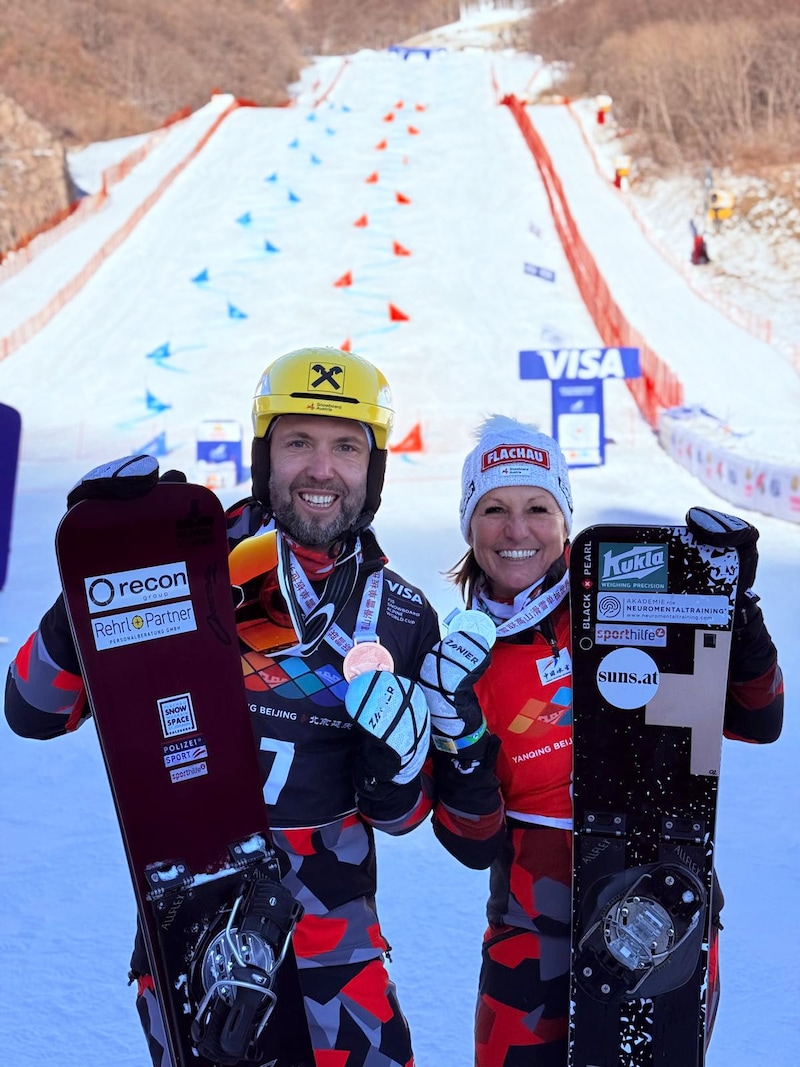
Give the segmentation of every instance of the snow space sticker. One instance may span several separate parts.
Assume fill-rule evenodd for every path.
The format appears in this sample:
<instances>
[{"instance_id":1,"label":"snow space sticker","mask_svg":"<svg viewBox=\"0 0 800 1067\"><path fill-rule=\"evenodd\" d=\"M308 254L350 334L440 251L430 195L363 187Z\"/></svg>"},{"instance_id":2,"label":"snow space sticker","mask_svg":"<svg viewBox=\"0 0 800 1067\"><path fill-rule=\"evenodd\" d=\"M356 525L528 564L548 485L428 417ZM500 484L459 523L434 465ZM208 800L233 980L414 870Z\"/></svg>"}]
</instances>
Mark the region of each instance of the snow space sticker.
<instances>
[{"instance_id":1,"label":"snow space sticker","mask_svg":"<svg viewBox=\"0 0 800 1067\"><path fill-rule=\"evenodd\" d=\"M731 604L726 596L696 594L675 594L636 592L603 592L597 596L597 621L648 623L689 623L707 626L727 626Z\"/></svg>"},{"instance_id":2,"label":"snow space sticker","mask_svg":"<svg viewBox=\"0 0 800 1067\"><path fill-rule=\"evenodd\" d=\"M638 648L617 648L604 657L598 666L596 679L599 691L606 701L617 708L629 710L643 707L654 697L659 687L659 674L657 665L650 655Z\"/></svg>"},{"instance_id":3,"label":"snow space sticker","mask_svg":"<svg viewBox=\"0 0 800 1067\"><path fill-rule=\"evenodd\" d=\"M161 721L163 737L167 738L189 733L197 733L195 714L190 693L188 692L157 700L158 708Z\"/></svg>"}]
</instances>

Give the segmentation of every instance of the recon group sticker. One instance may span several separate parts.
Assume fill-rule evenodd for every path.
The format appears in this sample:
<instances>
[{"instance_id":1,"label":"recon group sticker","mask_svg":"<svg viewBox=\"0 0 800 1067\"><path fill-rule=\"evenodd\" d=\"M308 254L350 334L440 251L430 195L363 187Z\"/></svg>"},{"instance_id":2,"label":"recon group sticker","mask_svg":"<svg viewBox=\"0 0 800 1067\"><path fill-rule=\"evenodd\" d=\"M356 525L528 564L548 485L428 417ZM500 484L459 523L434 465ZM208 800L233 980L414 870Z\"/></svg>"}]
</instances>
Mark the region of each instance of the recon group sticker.
<instances>
[{"instance_id":1,"label":"recon group sticker","mask_svg":"<svg viewBox=\"0 0 800 1067\"><path fill-rule=\"evenodd\" d=\"M658 545L627 543L600 543L599 550L599 589L604 590L639 590L662 591L667 590L667 566L668 554L666 545Z\"/></svg>"},{"instance_id":2,"label":"recon group sticker","mask_svg":"<svg viewBox=\"0 0 800 1067\"><path fill-rule=\"evenodd\" d=\"M189 595L189 586L186 562L175 563L104 574L83 579L90 614L170 600Z\"/></svg>"},{"instance_id":3,"label":"recon group sticker","mask_svg":"<svg viewBox=\"0 0 800 1067\"><path fill-rule=\"evenodd\" d=\"M730 611L730 603L726 596L698 594L668 594L664 593L604 592L597 596L597 621L648 623L689 623L707 626L727 625Z\"/></svg>"},{"instance_id":4,"label":"recon group sticker","mask_svg":"<svg viewBox=\"0 0 800 1067\"><path fill-rule=\"evenodd\" d=\"M665 647L667 642L667 628L662 625L638 625L623 623L615 624L597 624L595 628L595 644L630 646L650 646Z\"/></svg>"},{"instance_id":5,"label":"recon group sticker","mask_svg":"<svg viewBox=\"0 0 800 1067\"><path fill-rule=\"evenodd\" d=\"M167 738L189 733L197 733L197 728L195 714L190 693L188 692L157 700L158 708L161 721L163 737Z\"/></svg>"},{"instance_id":6,"label":"recon group sticker","mask_svg":"<svg viewBox=\"0 0 800 1067\"><path fill-rule=\"evenodd\" d=\"M638 648L617 648L604 657L598 665L596 678L599 691L607 702L617 708L629 710L643 707L654 697L659 687L659 673L657 665L650 655Z\"/></svg>"}]
</instances>

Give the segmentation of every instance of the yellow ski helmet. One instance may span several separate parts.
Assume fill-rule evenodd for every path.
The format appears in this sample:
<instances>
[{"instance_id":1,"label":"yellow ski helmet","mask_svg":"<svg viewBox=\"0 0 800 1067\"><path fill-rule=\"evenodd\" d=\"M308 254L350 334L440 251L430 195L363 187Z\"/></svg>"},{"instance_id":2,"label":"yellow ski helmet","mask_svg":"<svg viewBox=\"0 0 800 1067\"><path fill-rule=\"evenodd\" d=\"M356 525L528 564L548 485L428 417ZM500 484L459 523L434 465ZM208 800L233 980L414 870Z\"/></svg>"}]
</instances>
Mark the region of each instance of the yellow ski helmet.
<instances>
[{"instance_id":1,"label":"yellow ski helmet","mask_svg":"<svg viewBox=\"0 0 800 1067\"><path fill-rule=\"evenodd\" d=\"M361 422L371 427L377 448L386 450L394 418L390 387L384 375L362 357L334 348L310 347L293 351L275 360L263 373L256 389L253 405L253 429L255 437L266 437L271 421L279 414L316 414L349 419Z\"/></svg>"}]
</instances>

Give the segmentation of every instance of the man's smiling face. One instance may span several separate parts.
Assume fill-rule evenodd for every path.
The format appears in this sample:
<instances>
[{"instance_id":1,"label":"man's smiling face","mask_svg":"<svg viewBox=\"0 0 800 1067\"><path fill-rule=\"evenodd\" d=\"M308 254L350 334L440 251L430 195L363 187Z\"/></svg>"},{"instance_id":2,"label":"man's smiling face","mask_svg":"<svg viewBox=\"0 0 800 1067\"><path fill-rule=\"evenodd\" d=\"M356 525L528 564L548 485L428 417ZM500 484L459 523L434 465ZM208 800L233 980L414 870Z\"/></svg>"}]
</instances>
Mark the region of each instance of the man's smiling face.
<instances>
[{"instance_id":1,"label":"man's smiling face","mask_svg":"<svg viewBox=\"0 0 800 1067\"><path fill-rule=\"evenodd\" d=\"M308 546L324 546L340 539L364 508L370 447L365 428L357 421L318 415L290 415L279 416L270 434L270 500L276 522L299 543Z\"/></svg>"}]
</instances>

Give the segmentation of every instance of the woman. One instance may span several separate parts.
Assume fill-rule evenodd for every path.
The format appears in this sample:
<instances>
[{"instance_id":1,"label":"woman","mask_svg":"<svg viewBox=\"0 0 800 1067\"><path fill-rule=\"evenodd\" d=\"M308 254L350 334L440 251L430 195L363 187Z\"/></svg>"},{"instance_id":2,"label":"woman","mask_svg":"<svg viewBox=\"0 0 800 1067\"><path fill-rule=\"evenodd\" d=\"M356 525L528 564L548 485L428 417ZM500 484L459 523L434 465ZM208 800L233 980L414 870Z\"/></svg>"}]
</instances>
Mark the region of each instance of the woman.
<instances>
[{"instance_id":1,"label":"woman","mask_svg":"<svg viewBox=\"0 0 800 1067\"><path fill-rule=\"evenodd\" d=\"M473 737L482 714L500 744L495 767L506 812L506 828L492 863L476 1021L475 1046L477 1067L562 1067L566 1064L569 993L572 813L570 610L566 576L572 518L572 501L567 463L556 441L529 425L494 415L479 428L477 445L465 459L462 476L461 529L470 549L450 574L470 608L486 614L499 629L488 669L471 674L476 702L470 715L463 685L455 696L465 736ZM780 732L783 706L782 681L775 650L754 597L750 596L735 625L725 722L726 736L758 742L773 741ZM435 818L438 837L451 853L471 866L480 866L475 839L440 832ZM750 552L740 549L742 588L748 590L755 576L757 531L740 520L711 513L752 532ZM440 731L445 720L432 706L432 722ZM485 838L487 849L497 846L497 835ZM439 751L437 777L444 762Z\"/></svg>"}]
</instances>

